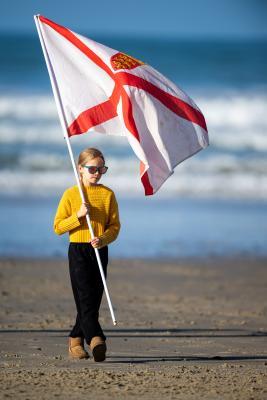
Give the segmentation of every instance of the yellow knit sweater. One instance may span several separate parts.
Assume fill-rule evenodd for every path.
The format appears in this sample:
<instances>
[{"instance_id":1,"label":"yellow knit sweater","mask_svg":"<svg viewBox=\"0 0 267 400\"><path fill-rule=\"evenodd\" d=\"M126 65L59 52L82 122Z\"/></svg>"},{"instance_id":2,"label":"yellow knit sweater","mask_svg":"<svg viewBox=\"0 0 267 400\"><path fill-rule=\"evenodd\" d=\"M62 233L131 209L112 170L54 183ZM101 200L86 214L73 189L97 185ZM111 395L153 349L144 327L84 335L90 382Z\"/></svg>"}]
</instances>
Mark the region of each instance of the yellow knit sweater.
<instances>
[{"instance_id":1,"label":"yellow knit sweater","mask_svg":"<svg viewBox=\"0 0 267 400\"><path fill-rule=\"evenodd\" d=\"M112 190L103 185L100 184L95 186L83 187L84 194L86 203L90 204L89 215L93 230L95 236L101 238L101 247L105 246L113 241L117 238L120 229L120 225L117 201ZM91 237L85 217L79 218L77 217L77 213L82 203L77 185L65 191L59 203L54 222L54 231L60 235L69 232L70 242L83 243L89 242Z\"/></svg>"}]
</instances>

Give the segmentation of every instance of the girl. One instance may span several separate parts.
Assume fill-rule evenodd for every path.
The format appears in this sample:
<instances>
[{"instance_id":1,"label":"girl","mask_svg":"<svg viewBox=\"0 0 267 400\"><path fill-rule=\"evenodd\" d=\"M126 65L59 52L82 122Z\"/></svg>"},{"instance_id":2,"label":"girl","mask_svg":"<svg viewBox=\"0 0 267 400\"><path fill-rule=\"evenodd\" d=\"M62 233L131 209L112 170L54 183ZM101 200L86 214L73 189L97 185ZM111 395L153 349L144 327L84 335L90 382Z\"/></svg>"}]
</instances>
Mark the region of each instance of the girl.
<instances>
[{"instance_id":1,"label":"girl","mask_svg":"<svg viewBox=\"0 0 267 400\"><path fill-rule=\"evenodd\" d=\"M98 248L105 276L106 276L108 260L108 249L107 245L116 239L120 229L120 225L117 201L112 190L105 186L98 183L101 178L107 171L103 154L98 149L88 148L81 152L78 161L78 169L86 203L82 203L77 185L65 191L59 203L54 222L54 231L60 235L69 231L70 244L68 253L70 277L72 288L77 310L76 322L69 336L69 355L74 358L89 358L88 354L84 348L84 340L86 341L93 355L95 361L105 361L106 339L98 320L100 307L103 291L103 285L96 257L94 248ZM86 219L87 213L89 215L95 237L91 238Z\"/></svg>"}]
</instances>

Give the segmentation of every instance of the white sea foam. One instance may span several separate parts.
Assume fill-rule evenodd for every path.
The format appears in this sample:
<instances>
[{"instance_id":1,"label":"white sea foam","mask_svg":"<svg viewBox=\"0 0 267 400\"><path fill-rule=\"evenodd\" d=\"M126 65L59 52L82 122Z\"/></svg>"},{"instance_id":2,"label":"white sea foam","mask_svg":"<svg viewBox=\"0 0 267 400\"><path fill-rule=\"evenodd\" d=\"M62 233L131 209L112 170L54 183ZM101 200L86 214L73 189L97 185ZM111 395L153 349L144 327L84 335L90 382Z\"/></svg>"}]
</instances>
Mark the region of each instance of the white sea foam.
<instances>
[{"instance_id":1,"label":"white sea foam","mask_svg":"<svg viewBox=\"0 0 267 400\"><path fill-rule=\"evenodd\" d=\"M57 112L53 98L49 95L32 95L19 94L15 95L10 95L0 96L0 114L1 118L11 118L15 120L26 121L24 120L32 121L36 120L37 121L41 119L47 120L56 119L57 117Z\"/></svg>"},{"instance_id":2,"label":"white sea foam","mask_svg":"<svg viewBox=\"0 0 267 400\"><path fill-rule=\"evenodd\" d=\"M267 158L262 156L251 158L238 158L230 154L219 154L201 158L197 155L189 160L191 161L181 163L177 168L178 173L183 175L210 174L224 174L226 175L243 173L260 174L265 175L267 170ZM17 169L18 168L29 172L34 171L67 171L71 171L71 164L69 159L66 154L49 153L41 153L37 152L31 155L25 154L19 155L13 169ZM107 156L106 161L110 169L110 173L117 175L126 174L130 176L132 174L138 173L139 167L137 158L133 157L120 157L116 158Z\"/></svg>"},{"instance_id":3,"label":"white sea foam","mask_svg":"<svg viewBox=\"0 0 267 400\"><path fill-rule=\"evenodd\" d=\"M200 97L195 99L197 103L203 112L206 118L210 134L211 144L220 147L233 148L237 149L244 148L249 148L259 150L267 150L267 95L260 92L257 94L244 93L236 93L217 95L210 95L204 98ZM14 95L10 96L0 96L0 143L8 143L16 141L21 142L61 142L62 138L55 105L54 101L51 95Z\"/></svg>"},{"instance_id":4,"label":"white sea foam","mask_svg":"<svg viewBox=\"0 0 267 400\"><path fill-rule=\"evenodd\" d=\"M245 93L233 93L228 95L224 94L220 96L216 95L211 97L197 99L206 118L210 135L210 144L220 148L240 150L243 149L253 149L259 151L267 151L267 95L261 93L257 94Z\"/></svg>"},{"instance_id":5,"label":"white sea foam","mask_svg":"<svg viewBox=\"0 0 267 400\"><path fill-rule=\"evenodd\" d=\"M231 175L223 173L219 174L202 174L196 175L177 172L164 184L164 188L156 195L160 197L176 196L213 197L255 199L267 200L267 177L262 175L258 176L251 173L238 173ZM2 190L2 194L25 195L60 196L66 188L76 184L74 178L72 171L63 172L47 171L41 173L37 171L30 174L19 171L14 171L2 170L0 173L0 185ZM141 183L137 174L120 173L120 175L113 172L112 176L103 178L102 182L108 186L112 187L116 193L122 196L130 196L132 197L142 195L143 191Z\"/></svg>"},{"instance_id":6,"label":"white sea foam","mask_svg":"<svg viewBox=\"0 0 267 400\"><path fill-rule=\"evenodd\" d=\"M160 191L160 195L180 195L232 197L262 199L267 200L267 111L267 95L261 92L255 93L236 92L209 95L200 97L194 99L206 117L210 138L210 147L177 167L174 174L164 185L164 190ZM0 96L0 185L5 193L60 194L66 187L75 184L52 95L14 95ZM96 134L75 136L72 140L75 157L82 148L90 146L100 147L105 153L110 169L103 182L122 194L134 196L143 192L139 177L139 163L127 142L126 138Z\"/></svg>"}]
</instances>

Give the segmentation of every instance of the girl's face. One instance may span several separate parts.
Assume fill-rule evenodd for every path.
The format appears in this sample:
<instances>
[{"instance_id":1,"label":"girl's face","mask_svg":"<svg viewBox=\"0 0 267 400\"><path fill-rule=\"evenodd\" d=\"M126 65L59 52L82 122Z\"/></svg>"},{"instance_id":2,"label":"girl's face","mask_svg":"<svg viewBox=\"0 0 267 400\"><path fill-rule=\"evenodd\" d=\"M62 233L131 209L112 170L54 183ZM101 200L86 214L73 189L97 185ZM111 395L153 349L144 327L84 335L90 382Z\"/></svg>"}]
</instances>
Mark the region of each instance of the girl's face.
<instances>
[{"instance_id":1,"label":"girl's face","mask_svg":"<svg viewBox=\"0 0 267 400\"><path fill-rule=\"evenodd\" d=\"M102 158L101 157L97 157L86 161L86 163L82 165L79 165L79 170L84 186L96 185L98 183L102 176L102 174L99 168L104 167L104 162ZM88 167L97 167L98 169L92 173L92 170L90 173L90 168Z\"/></svg>"}]
</instances>

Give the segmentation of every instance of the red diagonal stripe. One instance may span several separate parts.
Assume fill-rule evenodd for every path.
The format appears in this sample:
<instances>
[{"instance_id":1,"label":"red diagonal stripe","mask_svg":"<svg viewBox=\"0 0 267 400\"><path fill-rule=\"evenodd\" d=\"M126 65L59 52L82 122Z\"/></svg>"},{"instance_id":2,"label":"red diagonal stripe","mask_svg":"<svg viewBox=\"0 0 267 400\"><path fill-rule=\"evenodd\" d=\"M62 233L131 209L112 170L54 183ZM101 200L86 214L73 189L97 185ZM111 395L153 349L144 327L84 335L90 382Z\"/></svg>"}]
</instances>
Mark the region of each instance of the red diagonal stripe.
<instances>
[{"instance_id":1,"label":"red diagonal stripe","mask_svg":"<svg viewBox=\"0 0 267 400\"><path fill-rule=\"evenodd\" d=\"M143 186L145 190L145 195L153 195L154 191L154 190L151 184L150 183L148 174L147 170L146 172L144 172L145 168L145 166L141 161L140 163L140 171L141 179Z\"/></svg>"},{"instance_id":2,"label":"red diagonal stripe","mask_svg":"<svg viewBox=\"0 0 267 400\"><path fill-rule=\"evenodd\" d=\"M132 104L129 97L124 89L122 88L121 94L122 102L122 109L124 122L126 127L136 138L140 143L140 139L139 135L133 116Z\"/></svg>"},{"instance_id":3,"label":"red diagonal stripe","mask_svg":"<svg viewBox=\"0 0 267 400\"><path fill-rule=\"evenodd\" d=\"M39 20L52 28L70 42L102 69L114 80L114 74L110 68L104 63L102 59L98 56L88 47L69 30L66 28L62 26L57 24L50 20L42 16L39 16Z\"/></svg>"},{"instance_id":4,"label":"red diagonal stripe","mask_svg":"<svg viewBox=\"0 0 267 400\"><path fill-rule=\"evenodd\" d=\"M95 106L81 113L72 123L68 128L68 135L71 136L84 133L88 131L92 127L96 126L113 118L117 116L117 112L110 100L108 100Z\"/></svg>"},{"instance_id":5,"label":"red diagonal stripe","mask_svg":"<svg viewBox=\"0 0 267 400\"><path fill-rule=\"evenodd\" d=\"M122 87L121 95L122 101L122 105L123 117L125 125L132 135L140 142L140 138L134 119L133 115L132 104L128 95L124 89ZM153 193L153 188L149 180L149 177L147 171L144 174L144 169L145 169L144 165L141 161L140 166L140 168L141 180L145 190L145 194L148 195L152 195Z\"/></svg>"},{"instance_id":6,"label":"red diagonal stripe","mask_svg":"<svg viewBox=\"0 0 267 400\"><path fill-rule=\"evenodd\" d=\"M136 87L144 90L156 98L163 104L177 115L193 123L197 124L205 130L207 131L206 123L202 113L187 103L168 93L151 83L144 79L126 72L120 72L116 74L116 80L120 82L120 84L125 85Z\"/></svg>"},{"instance_id":7,"label":"red diagonal stripe","mask_svg":"<svg viewBox=\"0 0 267 400\"><path fill-rule=\"evenodd\" d=\"M72 123L68 128L68 133L70 137L77 134L81 134L86 132L92 127L96 126L113 118L117 116L117 106L120 98L120 94L121 88L115 85L113 92L109 100L106 101L90 108L81 113Z\"/></svg>"}]
</instances>

